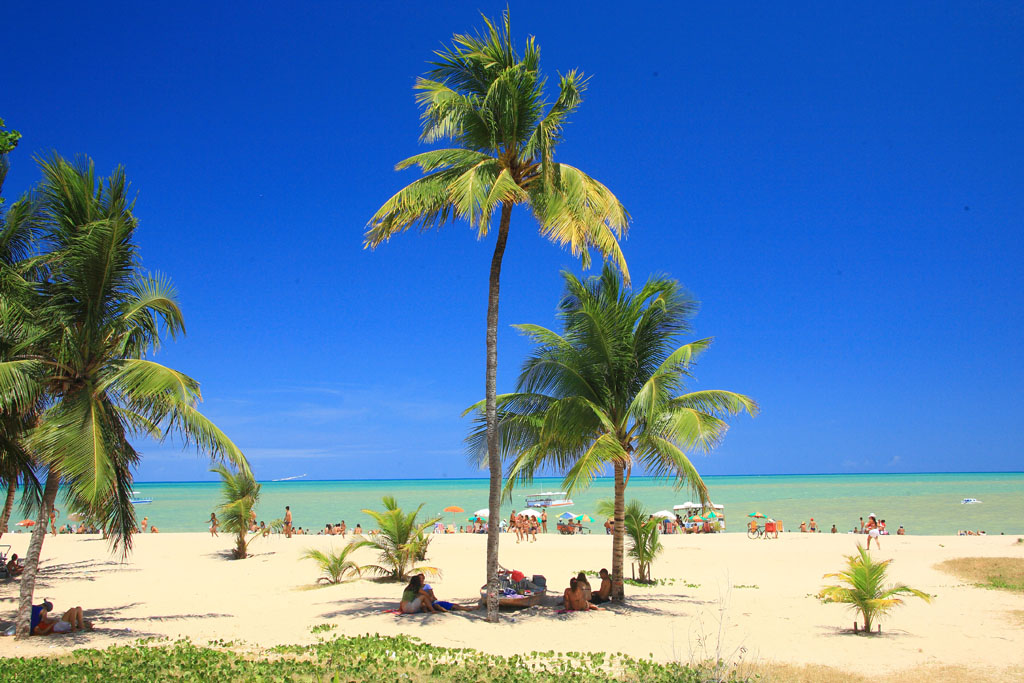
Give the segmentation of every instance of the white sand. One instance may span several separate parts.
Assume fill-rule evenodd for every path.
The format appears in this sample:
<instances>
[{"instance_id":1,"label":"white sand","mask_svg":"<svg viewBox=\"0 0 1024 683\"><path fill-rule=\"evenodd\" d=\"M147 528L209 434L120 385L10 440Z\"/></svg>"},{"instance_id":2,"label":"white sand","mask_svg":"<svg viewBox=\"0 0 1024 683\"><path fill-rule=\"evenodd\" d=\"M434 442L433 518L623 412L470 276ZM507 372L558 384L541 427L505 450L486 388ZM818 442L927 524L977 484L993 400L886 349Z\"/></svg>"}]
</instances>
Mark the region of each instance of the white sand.
<instances>
[{"instance_id":1,"label":"white sand","mask_svg":"<svg viewBox=\"0 0 1024 683\"><path fill-rule=\"evenodd\" d=\"M971 587L933 567L948 558L975 556L1024 557L1024 545L1015 545L1016 537L883 537L880 557L895 558L890 577L938 596L930 605L914 598L882 622L883 637L870 640L848 634L855 616L843 606L822 604L815 596L826 572L839 570L859 536L787 533L776 541L753 541L740 534L665 537L666 552L655 564L654 577L678 579L674 585L651 588L627 587L628 603L607 611L558 615L551 606L505 614L501 624L485 623L481 612L398 617L381 611L396 606L402 586L363 580L310 590L318 575L314 562L299 559L304 548L342 546L341 538L277 536L253 542L254 556L244 561L225 560L232 539L201 534L139 535L132 557L123 565L110 557L106 543L96 537L48 536L35 601L47 595L59 610L80 603L99 629L91 633L31 639L24 643L0 637L0 656L54 654L70 647L100 647L144 636L187 636L201 644L213 639L238 640L257 645L316 642L310 626L336 623L336 634L410 634L439 645L474 648L501 654L553 649L619 652L665 660L718 658L824 664L871 675L930 663L1001 667L1024 665L1024 631L1014 610L1024 610L1024 595ZM534 544L515 544L513 536L502 536L501 562L504 566L547 576L550 587L561 591L575 570L610 567L611 538L603 535L576 537L546 536ZM443 569L443 578L432 582L440 599L474 602L484 577L485 536L435 536L426 563ZM17 602L18 582L0 583L0 619L13 620ZM6 534L0 543L11 543L18 554L25 554L30 534ZM356 555L361 564L373 561L372 551L363 549Z\"/></svg>"}]
</instances>

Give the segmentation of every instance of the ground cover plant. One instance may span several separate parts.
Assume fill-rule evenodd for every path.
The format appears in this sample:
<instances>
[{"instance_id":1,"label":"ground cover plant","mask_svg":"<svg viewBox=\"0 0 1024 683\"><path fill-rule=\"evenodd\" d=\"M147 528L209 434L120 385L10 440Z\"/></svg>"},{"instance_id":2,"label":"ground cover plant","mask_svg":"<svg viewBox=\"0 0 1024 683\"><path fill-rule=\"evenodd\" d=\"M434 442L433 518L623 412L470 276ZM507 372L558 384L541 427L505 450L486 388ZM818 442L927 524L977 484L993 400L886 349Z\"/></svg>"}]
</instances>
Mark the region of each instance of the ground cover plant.
<instances>
[{"instance_id":1,"label":"ground cover plant","mask_svg":"<svg viewBox=\"0 0 1024 683\"><path fill-rule=\"evenodd\" d=\"M940 570L950 573L964 580L985 588L1005 590L1015 592L1024 592L1024 558L994 557L985 558L956 558L945 561L935 566Z\"/></svg>"},{"instance_id":2,"label":"ground cover plant","mask_svg":"<svg viewBox=\"0 0 1024 683\"><path fill-rule=\"evenodd\" d=\"M144 680L207 681L435 681L533 683L571 680L583 683L613 681L656 683L704 683L709 680L698 667L688 667L677 663L661 664L653 661L603 653L562 653L546 652L510 657L484 654L474 650L436 647L406 636L385 637L369 636L339 637L309 645L281 646L258 652L237 652L218 642L207 648L187 641L143 641L141 645L113 647L105 650L78 650L57 658L16 658L4 660L4 677L10 680L30 680L42 683L75 680L102 680L108 683ZM749 680L732 676L720 680L729 682Z\"/></svg>"}]
</instances>

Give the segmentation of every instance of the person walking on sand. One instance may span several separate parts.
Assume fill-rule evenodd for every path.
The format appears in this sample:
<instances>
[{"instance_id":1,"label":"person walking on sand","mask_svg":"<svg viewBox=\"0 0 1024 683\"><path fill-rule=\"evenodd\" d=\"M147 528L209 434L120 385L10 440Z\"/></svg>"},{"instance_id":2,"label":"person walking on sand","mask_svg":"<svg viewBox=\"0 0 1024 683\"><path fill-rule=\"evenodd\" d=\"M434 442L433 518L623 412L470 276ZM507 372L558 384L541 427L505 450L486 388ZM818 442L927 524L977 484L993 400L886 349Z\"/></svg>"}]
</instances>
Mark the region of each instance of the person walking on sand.
<instances>
[{"instance_id":1,"label":"person walking on sand","mask_svg":"<svg viewBox=\"0 0 1024 683\"><path fill-rule=\"evenodd\" d=\"M211 513L211 516L209 522L209 528L211 536L215 537L219 536L217 531L219 523L215 513Z\"/></svg>"},{"instance_id":2,"label":"person walking on sand","mask_svg":"<svg viewBox=\"0 0 1024 683\"><path fill-rule=\"evenodd\" d=\"M148 527L148 517L144 517L144 518L141 523L141 530L142 532L146 532Z\"/></svg>"},{"instance_id":3,"label":"person walking on sand","mask_svg":"<svg viewBox=\"0 0 1024 683\"><path fill-rule=\"evenodd\" d=\"M867 550L870 550L871 544L871 540L874 539L876 544L876 550L880 550L880 532L877 521L876 516L872 514L870 514L868 520L866 527L866 532L868 535L867 546Z\"/></svg>"},{"instance_id":4,"label":"person walking on sand","mask_svg":"<svg viewBox=\"0 0 1024 683\"><path fill-rule=\"evenodd\" d=\"M49 516L52 534L57 536L56 519L57 515L61 512L55 508L52 508Z\"/></svg>"},{"instance_id":5,"label":"person walking on sand","mask_svg":"<svg viewBox=\"0 0 1024 683\"><path fill-rule=\"evenodd\" d=\"M542 533L547 535L547 517L546 508L542 508L541 519Z\"/></svg>"},{"instance_id":6,"label":"person walking on sand","mask_svg":"<svg viewBox=\"0 0 1024 683\"><path fill-rule=\"evenodd\" d=\"M290 510L290 506L286 506L285 510L286 510L284 518L284 530L286 538L291 538L292 534L292 514Z\"/></svg>"},{"instance_id":7,"label":"person walking on sand","mask_svg":"<svg viewBox=\"0 0 1024 683\"><path fill-rule=\"evenodd\" d=\"M809 525L809 529L810 533L817 533L818 529L817 524L812 516L810 519Z\"/></svg>"},{"instance_id":8,"label":"person walking on sand","mask_svg":"<svg viewBox=\"0 0 1024 683\"><path fill-rule=\"evenodd\" d=\"M865 534L865 522L863 517L860 517L860 526L859 533L863 534L864 532Z\"/></svg>"}]
</instances>

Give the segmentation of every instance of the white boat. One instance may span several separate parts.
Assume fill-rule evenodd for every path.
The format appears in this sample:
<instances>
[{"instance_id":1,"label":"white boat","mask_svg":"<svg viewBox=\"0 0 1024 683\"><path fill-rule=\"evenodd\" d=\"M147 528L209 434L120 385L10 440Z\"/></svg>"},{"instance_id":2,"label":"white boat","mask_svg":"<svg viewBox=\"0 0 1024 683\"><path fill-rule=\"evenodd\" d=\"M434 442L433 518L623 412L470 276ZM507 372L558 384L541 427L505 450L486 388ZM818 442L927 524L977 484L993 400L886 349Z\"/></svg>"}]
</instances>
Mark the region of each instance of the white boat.
<instances>
[{"instance_id":1,"label":"white boat","mask_svg":"<svg viewBox=\"0 0 1024 683\"><path fill-rule=\"evenodd\" d=\"M574 504L572 500L567 498L567 492L544 492L542 493L525 495L525 504L527 508L569 507Z\"/></svg>"},{"instance_id":2,"label":"white boat","mask_svg":"<svg viewBox=\"0 0 1024 683\"><path fill-rule=\"evenodd\" d=\"M303 478L307 476L307 474L299 475L281 478L276 479L272 479L273 482L280 482L297 480Z\"/></svg>"},{"instance_id":3,"label":"white boat","mask_svg":"<svg viewBox=\"0 0 1024 683\"><path fill-rule=\"evenodd\" d=\"M143 498L137 491L132 491L131 494L130 502L134 505L148 504L153 502L153 498Z\"/></svg>"},{"instance_id":4,"label":"white boat","mask_svg":"<svg viewBox=\"0 0 1024 683\"><path fill-rule=\"evenodd\" d=\"M983 502L979 500L974 498L966 498L962 499L961 504L979 504Z\"/></svg>"}]
</instances>

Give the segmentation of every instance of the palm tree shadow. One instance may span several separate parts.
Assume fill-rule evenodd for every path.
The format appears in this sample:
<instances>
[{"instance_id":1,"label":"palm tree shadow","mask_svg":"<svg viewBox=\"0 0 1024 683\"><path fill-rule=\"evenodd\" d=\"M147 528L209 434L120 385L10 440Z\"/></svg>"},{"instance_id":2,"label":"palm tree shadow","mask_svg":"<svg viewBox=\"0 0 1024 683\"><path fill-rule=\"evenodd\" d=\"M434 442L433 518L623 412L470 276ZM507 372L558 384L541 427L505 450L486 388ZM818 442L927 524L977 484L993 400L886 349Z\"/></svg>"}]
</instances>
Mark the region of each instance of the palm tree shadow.
<instances>
[{"instance_id":1,"label":"palm tree shadow","mask_svg":"<svg viewBox=\"0 0 1024 683\"><path fill-rule=\"evenodd\" d=\"M826 637L859 637L874 640L890 640L904 637L921 638L903 629L893 629L887 630L883 628L882 633L873 632L867 633L862 630L855 631L851 628L847 628L821 625L818 629L819 635Z\"/></svg>"}]
</instances>

